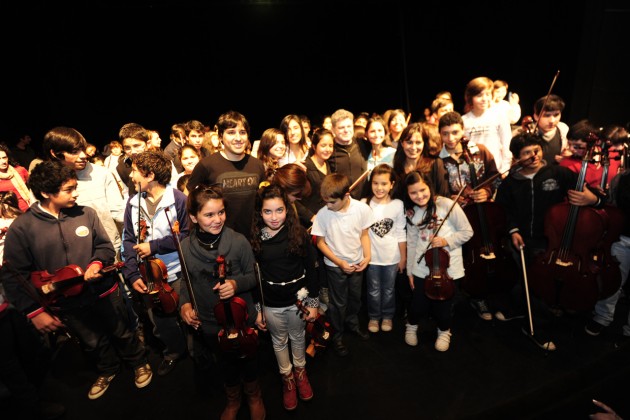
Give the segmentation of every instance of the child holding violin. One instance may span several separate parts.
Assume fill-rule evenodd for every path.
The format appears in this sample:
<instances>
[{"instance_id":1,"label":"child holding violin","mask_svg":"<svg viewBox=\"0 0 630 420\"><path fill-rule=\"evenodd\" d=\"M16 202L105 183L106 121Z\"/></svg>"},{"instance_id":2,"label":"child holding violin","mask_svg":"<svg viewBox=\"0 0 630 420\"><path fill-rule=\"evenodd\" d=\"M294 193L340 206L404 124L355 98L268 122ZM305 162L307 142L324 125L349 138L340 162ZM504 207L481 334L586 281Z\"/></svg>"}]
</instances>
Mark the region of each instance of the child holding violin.
<instances>
[{"instance_id":1,"label":"child holding violin","mask_svg":"<svg viewBox=\"0 0 630 420\"><path fill-rule=\"evenodd\" d=\"M258 191L254 216L251 244L260 268L260 292L254 293L258 312L256 323L259 329L270 332L274 351L283 383L283 405L286 410L296 409L299 395L300 400L307 401L313 398L313 392L306 371L305 331L306 323L315 321L318 317L319 295L319 282L316 269L317 255L310 236L299 222L295 208L291 204L287 195L279 186L273 184L266 187L261 187ZM298 291L302 291L306 296L298 296ZM300 309L295 305L299 299Z\"/></svg>"},{"instance_id":2,"label":"child holding violin","mask_svg":"<svg viewBox=\"0 0 630 420\"><path fill-rule=\"evenodd\" d=\"M462 253L462 245L473 236L473 230L462 208L452 199L434 194L429 178L416 171L411 171L404 179L403 188L406 193L403 200L405 206L407 221L407 273L413 294L406 326L405 341L409 346L418 346L418 324L422 316L432 316L437 324L437 338L434 346L436 350L443 352L449 349L451 339L452 311L453 299L457 285L464 276L464 269Z\"/></svg>"},{"instance_id":3,"label":"child holding violin","mask_svg":"<svg viewBox=\"0 0 630 420\"><path fill-rule=\"evenodd\" d=\"M158 375L163 376L172 371L178 360L185 356L187 351L185 334L180 326L177 311L177 300L181 287L181 267L175 242L170 230L169 219L179 222L182 238L188 235L189 225L186 207L186 195L169 185L171 177L171 162L162 151L151 150L132 155L132 168L130 178L139 192L131 196L127 202L124 217L124 235L122 256L125 262L122 272L126 281L139 295L144 297L148 316L154 326L153 334L163 345L163 358L158 369Z\"/></svg>"},{"instance_id":4,"label":"child holding violin","mask_svg":"<svg viewBox=\"0 0 630 420\"><path fill-rule=\"evenodd\" d=\"M31 205L30 210L17 218L8 229L5 241L4 261L0 275L9 299L17 309L25 314L41 334L66 329L79 340L86 355L92 359L100 375L87 393L90 399L96 399L102 396L121 369L121 360L135 369L135 387L142 388L151 382L152 372L145 355L145 348L128 326L127 311L117 280L111 273L102 273L101 269L114 263L115 257L114 248L95 210L91 208L77 205L77 175L74 169L54 161L45 161L37 165L30 174L28 185L37 201ZM72 287L73 293L58 293L46 299L36 289L34 284L28 284L33 274L46 272L52 274L70 265L78 267L83 273L84 281L79 288Z\"/></svg>"},{"instance_id":5,"label":"child holding violin","mask_svg":"<svg viewBox=\"0 0 630 420\"><path fill-rule=\"evenodd\" d=\"M187 206L188 213L193 224L190 235L181 242L182 255L187 267L193 296L189 295L188 288L182 288L180 298L180 313L184 322L197 330L196 345L214 355L218 362L227 397L227 404L221 415L222 420L236 419L241 403L242 389L246 394L252 420L261 420L265 418L265 410L260 387L257 349L251 335L255 311L251 291L256 287L255 260L251 247L245 236L226 226L226 206L221 186L206 187L202 183L189 192ZM226 303L230 306L233 317L242 321L235 325L239 330L238 338L231 349L225 339L226 321L218 309ZM193 301L199 306L193 308Z\"/></svg>"},{"instance_id":6,"label":"child holding violin","mask_svg":"<svg viewBox=\"0 0 630 420\"><path fill-rule=\"evenodd\" d=\"M473 206L477 203L485 203L491 201L496 183L491 182L477 190L473 189L485 181L494 177L498 179L498 172L493 155L486 146L469 141L464 136L464 120L458 112L448 112L439 119L438 127L443 146L439 156L443 161L446 173L450 196L453 199L457 198L459 204L464 210L467 205ZM470 303L482 320L489 321L493 319L487 300L487 293L484 287L480 287L476 294L471 297ZM464 193L458 196L459 191L465 187ZM479 236L483 232L476 232Z\"/></svg>"}]
</instances>

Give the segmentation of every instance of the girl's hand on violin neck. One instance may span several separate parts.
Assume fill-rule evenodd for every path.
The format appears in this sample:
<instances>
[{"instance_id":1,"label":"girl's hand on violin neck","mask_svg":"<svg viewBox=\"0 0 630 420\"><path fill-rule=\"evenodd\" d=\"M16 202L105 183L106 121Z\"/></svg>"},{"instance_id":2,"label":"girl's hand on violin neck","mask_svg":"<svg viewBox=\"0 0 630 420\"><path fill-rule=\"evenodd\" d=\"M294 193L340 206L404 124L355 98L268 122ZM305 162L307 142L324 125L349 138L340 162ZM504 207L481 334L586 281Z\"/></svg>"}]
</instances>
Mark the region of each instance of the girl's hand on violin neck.
<instances>
[{"instance_id":1,"label":"girl's hand on violin neck","mask_svg":"<svg viewBox=\"0 0 630 420\"><path fill-rule=\"evenodd\" d=\"M262 312L258 312L256 322L255 320L255 324L259 330L263 331L267 331L266 322L264 322L262 314Z\"/></svg>"},{"instance_id":2,"label":"girl's hand on violin neck","mask_svg":"<svg viewBox=\"0 0 630 420\"><path fill-rule=\"evenodd\" d=\"M237 290L236 281L232 279L226 279L222 285L219 281L214 287L213 290L217 291L219 298L224 300L230 298L234 296Z\"/></svg>"},{"instance_id":3,"label":"girl's hand on violin neck","mask_svg":"<svg viewBox=\"0 0 630 420\"><path fill-rule=\"evenodd\" d=\"M150 256L151 256L150 243L146 242L138 244L137 244L133 246L133 248L137 253L137 255L141 258L146 258Z\"/></svg>"},{"instance_id":4,"label":"girl's hand on violin neck","mask_svg":"<svg viewBox=\"0 0 630 420\"><path fill-rule=\"evenodd\" d=\"M318 309L316 308L307 307L308 314L305 314L305 316L304 320L308 322L312 322L316 320L318 316Z\"/></svg>"},{"instance_id":5,"label":"girl's hand on violin neck","mask_svg":"<svg viewBox=\"0 0 630 420\"><path fill-rule=\"evenodd\" d=\"M185 323L191 326L197 330L201 323L198 318L196 313L193 309L191 303L187 303L181 306L180 313L181 317Z\"/></svg>"},{"instance_id":6,"label":"girl's hand on violin neck","mask_svg":"<svg viewBox=\"0 0 630 420\"><path fill-rule=\"evenodd\" d=\"M56 331L60 328L65 328L64 324L55 316L51 315L47 312L43 312L31 318L31 321L37 330L42 334Z\"/></svg>"},{"instance_id":7,"label":"girl's hand on violin neck","mask_svg":"<svg viewBox=\"0 0 630 420\"><path fill-rule=\"evenodd\" d=\"M433 237L431 241L431 246L435 248L444 247L448 246L448 242L442 237Z\"/></svg>"},{"instance_id":8,"label":"girl's hand on violin neck","mask_svg":"<svg viewBox=\"0 0 630 420\"><path fill-rule=\"evenodd\" d=\"M148 292L148 288L144 282L141 278L138 278L132 285L133 289L137 291L139 293L144 294Z\"/></svg>"}]
</instances>

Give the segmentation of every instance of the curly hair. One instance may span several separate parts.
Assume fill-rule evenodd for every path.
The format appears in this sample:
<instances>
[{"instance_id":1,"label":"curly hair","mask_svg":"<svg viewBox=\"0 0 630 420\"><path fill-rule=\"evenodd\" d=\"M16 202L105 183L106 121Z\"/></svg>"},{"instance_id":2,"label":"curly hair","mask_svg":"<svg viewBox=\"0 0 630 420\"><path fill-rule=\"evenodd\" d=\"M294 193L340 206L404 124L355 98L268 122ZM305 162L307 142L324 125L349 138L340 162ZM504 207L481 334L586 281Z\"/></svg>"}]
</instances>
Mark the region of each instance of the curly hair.
<instances>
[{"instance_id":1,"label":"curly hair","mask_svg":"<svg viewBox=\"0 0 630 420\"><path fill-rule=\"evenodd\" d=\"M263 205L265 200L277 198L282 200L286 209L286 218L284 223L288 231L289 242L288 249L288 253L302 257L306 254L305 245L307 235L304 227L300 224L295 206L289 200L285 191L278 185L272 184L259 188L256 198L250 242L255 255L259 254L262 249L261 242L261 231L266 226L261 214Z\"/></svg>"},{"instance_id":2,"label":"curly hair","mask_svg":"<svg viewBox=\"0 0 630 420\"><path fill-rule=\"evenodd\" d=\"M76 171L72 168L58 161L43 161L35 166L31 172L26 185L32 190L34 196L39 200L45 199L42 193L53 194L59 193L63 184L72 179L77 179Z\"/></svg>"}]
</instances>

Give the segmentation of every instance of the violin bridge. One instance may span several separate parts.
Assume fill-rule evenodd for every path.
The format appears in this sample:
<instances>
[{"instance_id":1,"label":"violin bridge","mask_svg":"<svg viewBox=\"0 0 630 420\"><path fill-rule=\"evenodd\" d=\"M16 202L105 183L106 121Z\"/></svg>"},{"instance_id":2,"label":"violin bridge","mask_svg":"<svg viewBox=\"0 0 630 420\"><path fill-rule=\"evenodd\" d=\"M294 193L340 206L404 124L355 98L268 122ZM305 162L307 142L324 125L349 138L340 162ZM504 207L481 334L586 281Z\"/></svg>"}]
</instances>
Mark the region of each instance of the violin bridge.
<instances>
[{"instance_id":1,"label":"violin bridge","mask_svg":"<svg viewBox=\"0 0 630 420\"><path fill-rule=\"evenodd\" d=\"M496 254L495 256L494 252L491 252L487 254L484 253L480 254L481 258L485 259L486 260L491 260L496 259Z\"/></svg>"},{"instance_id":2,"label":"violin bridge","mask_svg":"<svg viewBox=\"0 0 630 420\"><path fill-rule=\"evenodd\" d=\"M41 291L45 294L49 294L55 291L56 289L54 284L45 284L41 286Z\"/></svg>"}]
</instances>

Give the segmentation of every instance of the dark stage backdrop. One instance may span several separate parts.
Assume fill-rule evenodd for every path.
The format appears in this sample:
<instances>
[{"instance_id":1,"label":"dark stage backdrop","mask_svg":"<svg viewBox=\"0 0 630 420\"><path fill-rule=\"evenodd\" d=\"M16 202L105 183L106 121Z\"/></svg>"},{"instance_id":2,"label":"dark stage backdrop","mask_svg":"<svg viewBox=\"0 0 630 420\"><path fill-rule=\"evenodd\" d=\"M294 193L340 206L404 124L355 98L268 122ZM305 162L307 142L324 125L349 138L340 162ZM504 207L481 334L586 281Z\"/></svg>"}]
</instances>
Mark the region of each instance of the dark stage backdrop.
<instances>
[{"instance_id":1,"label":"dark stage backdrop","mask_svg":"<svg viewBox=\"0 0 630 420\"><path fill-rule=\"evenodd\" d=\"M608 25L626 22L628 7L616 7L614 2L585 6L581 2L539 1L528 2L478 1L460 8L451 2L393 1L248 1L158 1L138 3L84 2L71 6L56 2L54 8L43 2L26 2L20 10L5 11L0 18L4 82L0 140L11 143L23 134L30 134L38 144L46 131L56 125L73 126L99 147L117 137L118 129L127 122L136 122L159 131L166 146L171 124L196 119L212 126L221 113L234 108L249 119L254 140L268 127L277 127L283 116L293 113L309 115L313 125L338 108L381 113L390 108L402 108L412 114L412 121L420 120L437 91L448 90L454 95L456 111L463 111L463 91L468 80L481 75L506 80L520 96L523 115L530 115L534 100L546 94L557 70L561 71L553 91L568 102L563 118L568 123L594 116L600 124L627 123L630 97L624 70L609 71L627 59L628 32Z\"/></svg>"}]
</instances>

